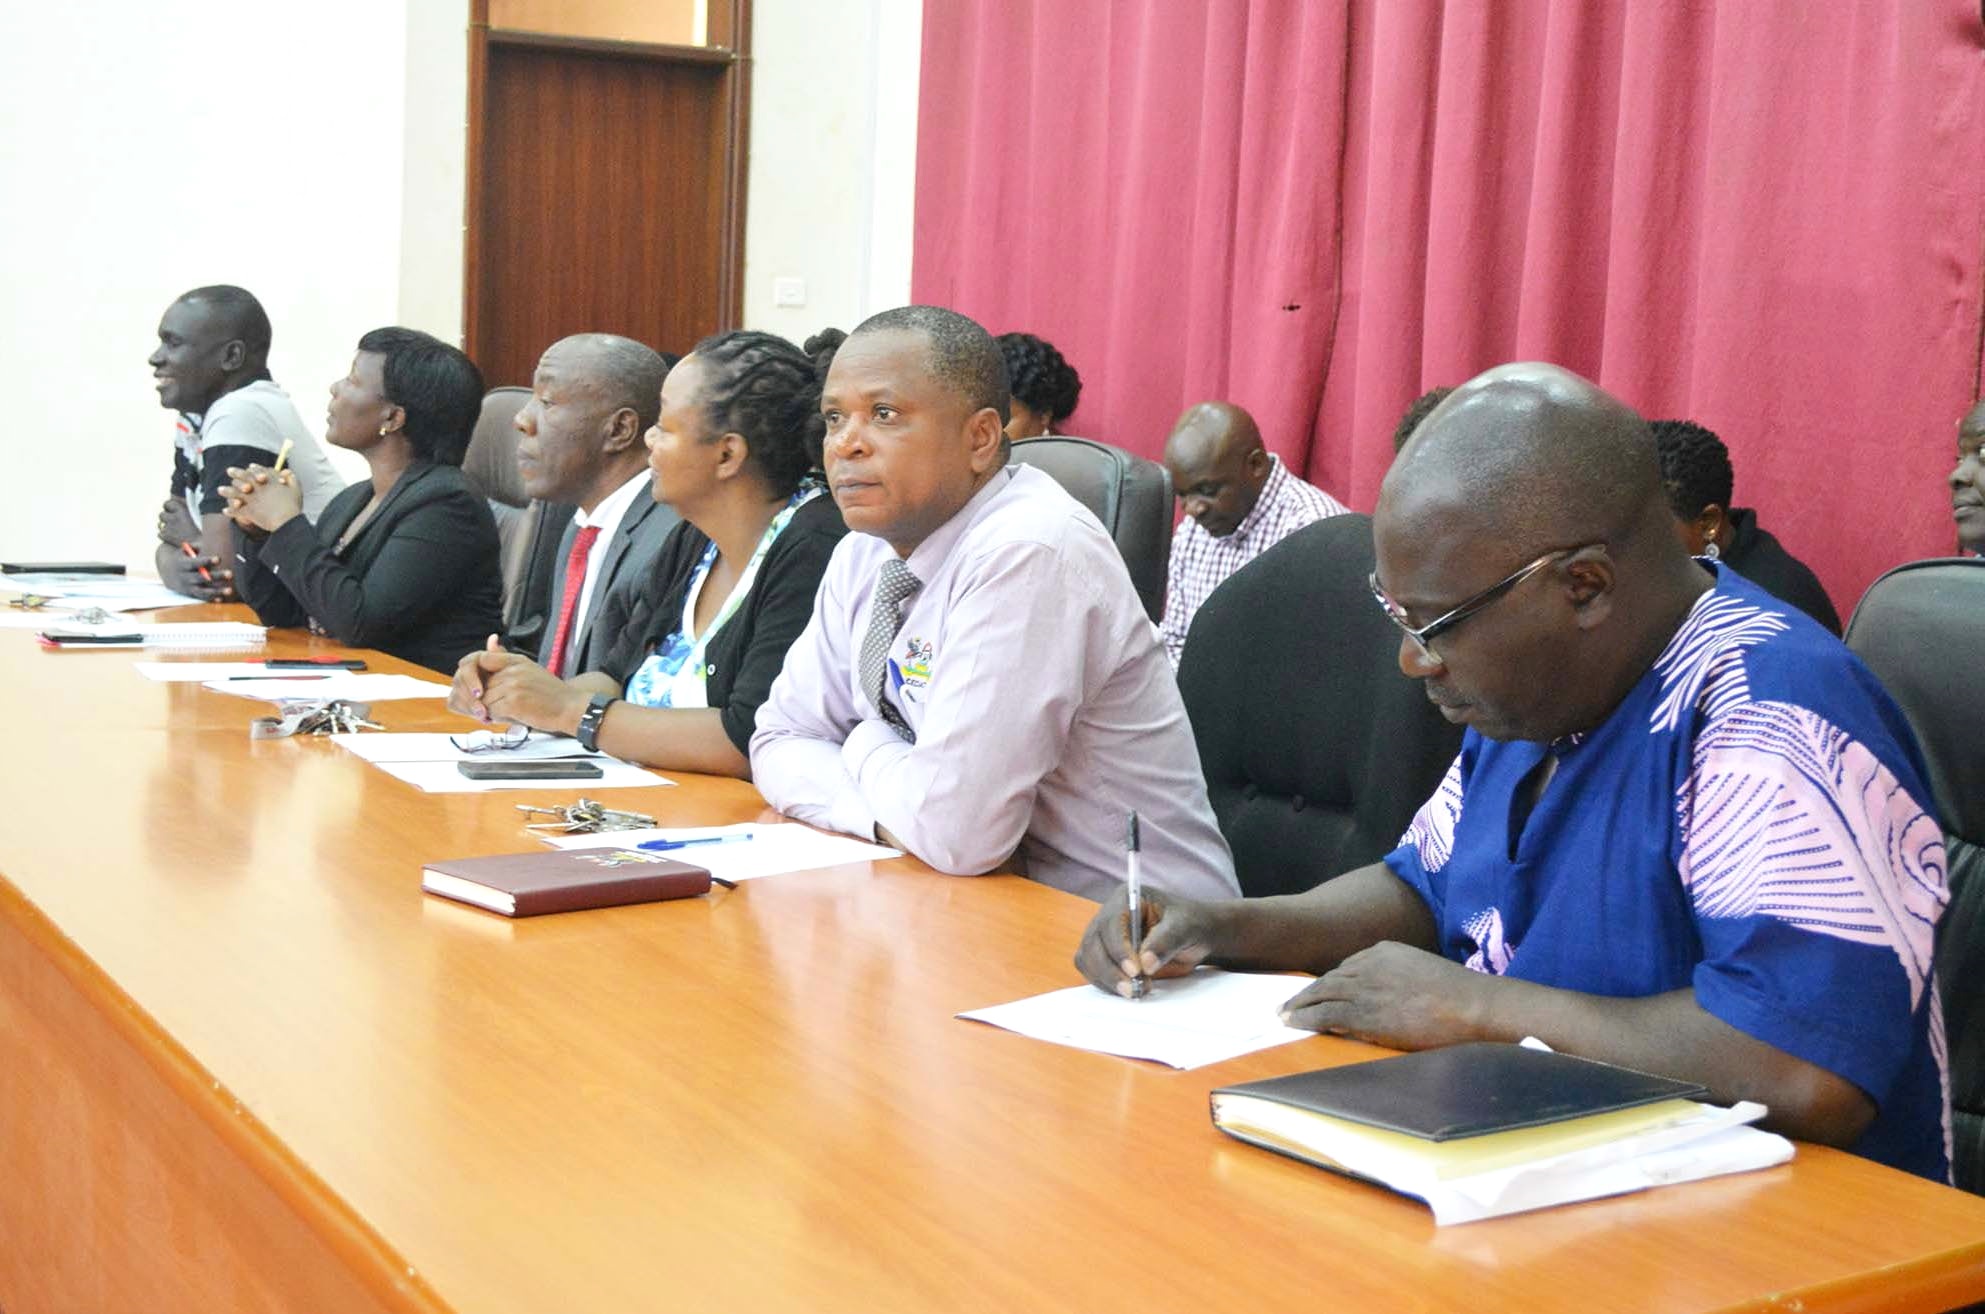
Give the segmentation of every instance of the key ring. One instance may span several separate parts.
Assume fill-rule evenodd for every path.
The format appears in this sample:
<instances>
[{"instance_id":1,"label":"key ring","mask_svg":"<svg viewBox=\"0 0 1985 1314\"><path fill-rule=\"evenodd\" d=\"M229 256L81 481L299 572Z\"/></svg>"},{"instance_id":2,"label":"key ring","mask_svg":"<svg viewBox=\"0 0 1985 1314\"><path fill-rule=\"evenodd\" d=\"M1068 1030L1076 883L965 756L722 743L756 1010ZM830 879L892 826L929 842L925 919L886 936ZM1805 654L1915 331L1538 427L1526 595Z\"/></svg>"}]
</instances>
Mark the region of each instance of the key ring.
<instances>
[{"instance_id":1,"label":"key ring","mask_svg":"<svg viewBox=\"0 0 1985 1314\"><path fill-rule=\"evenodd\" d=\"M304 735L319 736L340 733L354 733L362 729L383 730L383 725L369 720L370 705L341 699L318 701L284 700L279 716L254 718L249 724L250 739L273 739Z\"/></svg>"},{"instance_id":2,"label":"key ring","mask_svg":"<svg viewBox=\"0 0 1985 1314\"><path fill-rule=\"evenodd\" d=\"M645 814L607 808L596 801L582 797L574 804L563 807L546 807L523 804L515 805L519 812L552 816L560 820L527 824L526 828L533 831L548 831L572 834L583 834L652 828L656 825L654 818Z\"/></svg>"}]
</instances>

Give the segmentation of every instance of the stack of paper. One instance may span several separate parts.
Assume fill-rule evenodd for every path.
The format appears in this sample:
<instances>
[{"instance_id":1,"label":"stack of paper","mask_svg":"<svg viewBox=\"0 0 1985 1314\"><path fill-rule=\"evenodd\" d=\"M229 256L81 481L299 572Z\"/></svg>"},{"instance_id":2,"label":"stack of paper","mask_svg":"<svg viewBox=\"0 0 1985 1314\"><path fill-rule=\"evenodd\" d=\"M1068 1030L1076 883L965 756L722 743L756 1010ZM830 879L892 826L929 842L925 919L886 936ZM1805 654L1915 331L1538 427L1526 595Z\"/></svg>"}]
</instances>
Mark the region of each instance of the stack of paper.
<instances>
[{"instance_id":1,"label":"stack of paper","mask_svg":"<svg viewBox=\"0 0 1985 1314\"><path fill-rule=\"evenodd\" d=\"M1607 1116L1628 1123L1640 1121L1653 1124L1549 1157L1513 1162L1496 1156L1483 1159L1488 1166L1471 1168L1463 1159L1448 1164L1421 1154L1409 1136L1346 1124L1335 1127L1285 1126L1250 1109L1244 1131L1224 1121L1222 1128L1256 1144L1382 1184L1428 1203L1438 1226L1463 1223L1780 1164L1793 1158L1793 1146L1785 1138L1746 1125L1766 1115L1765 1106L1744 1101L1725 1108L1682 1100L1679 1112L1660 1105Z\"/></svg>"},{"instance_id":2,"label":"stack of paper","mask_svg":"<svg viewBox=\"0 0 1985 1314\"><path fill-rule=\"evenodd\" d=\"M1766 1114L1763 1105L1742 1102L1727 1109L1701 1103L1702 1085L1548 1051L1537 1041L1521 1045L1469 1043L1223 1087L1211 1093L1214 1126L1248 1143L1389 1187L1428 1203L1438 1225L1461 1223L1781 1163L1793 1156L1789 1141L1746 1125Z\"/></svg>"}]
</instances>

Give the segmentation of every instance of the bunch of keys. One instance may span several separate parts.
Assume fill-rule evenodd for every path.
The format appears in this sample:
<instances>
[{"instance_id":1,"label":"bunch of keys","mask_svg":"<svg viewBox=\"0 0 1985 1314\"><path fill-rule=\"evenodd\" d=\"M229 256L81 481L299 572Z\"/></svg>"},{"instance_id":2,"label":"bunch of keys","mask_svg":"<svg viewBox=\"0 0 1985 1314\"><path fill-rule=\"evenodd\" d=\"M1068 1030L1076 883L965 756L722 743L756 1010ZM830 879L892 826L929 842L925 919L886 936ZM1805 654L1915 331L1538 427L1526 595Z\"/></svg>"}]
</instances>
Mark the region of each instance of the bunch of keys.
<instances>
[{"instance_id":1,"label":"bunch of keys","mask_svg":"<svg viewBox=\"0 0 1985 1314\"><path fill-rule=\"evenodd\" d=\"M280 716L255 718L249 728L251 739L283 738L298 735L325 735L356 732L361 729L384 730L383 726L368 719L369 705L339 698L324 702L284 702Z\"/></svg>"},{"instance_id":2,"label":"bunch of keys","mask_svg":"<svg viewBox=\"0 0 1985 1314\"><path fill-rule=\"evenodd\" d=\"M652 828L656 824L654 818L645 814L607 808L598 802L582 797L575 804L564 807L544 807L521 804L515 805L520 812L553 816L560 820L538 823L527 823L526 829L571 834L583 834Z\"/></svg>"},{"instance_id":3,"label":"bunch of keys","mask_svg":"<svg viewBox=\"0 0 1985 1314\"><path fill-rule=\"evenodd\" d=\"M24 592L10 600L9 604L11 608L23 610L43 610L50 602L55 600L52 596L39 594L31 592Z\"/></svg>"}]
</instances>

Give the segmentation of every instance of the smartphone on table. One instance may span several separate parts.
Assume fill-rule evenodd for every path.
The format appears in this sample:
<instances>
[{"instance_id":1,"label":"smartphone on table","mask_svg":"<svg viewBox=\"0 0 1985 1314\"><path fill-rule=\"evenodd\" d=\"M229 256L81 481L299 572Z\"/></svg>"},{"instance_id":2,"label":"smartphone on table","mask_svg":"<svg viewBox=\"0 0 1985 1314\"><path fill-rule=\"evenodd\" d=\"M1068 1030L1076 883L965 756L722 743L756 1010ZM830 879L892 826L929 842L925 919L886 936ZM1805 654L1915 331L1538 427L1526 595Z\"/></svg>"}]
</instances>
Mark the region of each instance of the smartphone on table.
<instances>
[{"instance_id":1,"label":"smartphone on table","mask_svg":"<svg viewBox=\"0 0 1985 1314\"><path fill-rule=\"evenodd\" d=\"M462 761L457 764L461 775L470 780L536 780L599 779L604 773L597 762L577 759L527 760Z\"/></svg>"}]
</instances>

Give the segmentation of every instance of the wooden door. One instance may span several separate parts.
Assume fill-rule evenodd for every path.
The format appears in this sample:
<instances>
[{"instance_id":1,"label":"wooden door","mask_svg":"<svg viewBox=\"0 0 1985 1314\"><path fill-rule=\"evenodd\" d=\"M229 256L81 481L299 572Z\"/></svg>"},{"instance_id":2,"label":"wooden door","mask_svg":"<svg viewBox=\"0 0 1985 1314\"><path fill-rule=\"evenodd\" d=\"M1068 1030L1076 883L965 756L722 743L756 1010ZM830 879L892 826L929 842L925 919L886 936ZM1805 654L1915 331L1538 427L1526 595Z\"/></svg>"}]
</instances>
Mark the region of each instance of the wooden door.
<instances>
[{"instance_id":1,"label":"wooden door","mask_svg":"<svg viewBox=\"0 0 1985 1314\"><path fill-rule=\"evenodd\" d=\"M472 44L470 179L464 343L491 386L529 383L537 357L554 340L577 331L622 333L662 350L683 352L706 334L735 326L739 318L742 264L745 65L734 50L536 36L479 29Z\"/></svg>"}]
</instances>

